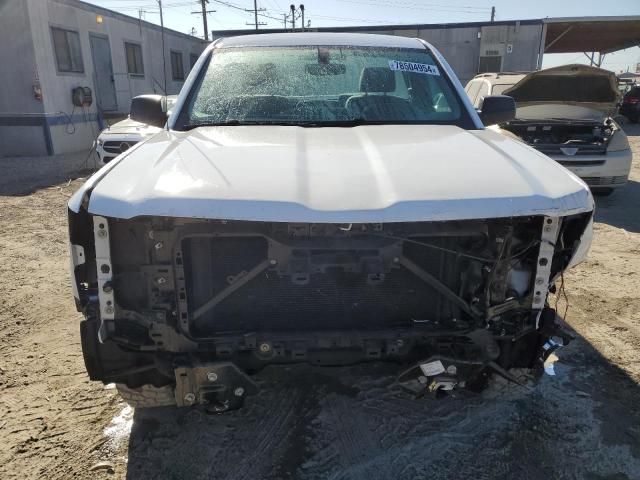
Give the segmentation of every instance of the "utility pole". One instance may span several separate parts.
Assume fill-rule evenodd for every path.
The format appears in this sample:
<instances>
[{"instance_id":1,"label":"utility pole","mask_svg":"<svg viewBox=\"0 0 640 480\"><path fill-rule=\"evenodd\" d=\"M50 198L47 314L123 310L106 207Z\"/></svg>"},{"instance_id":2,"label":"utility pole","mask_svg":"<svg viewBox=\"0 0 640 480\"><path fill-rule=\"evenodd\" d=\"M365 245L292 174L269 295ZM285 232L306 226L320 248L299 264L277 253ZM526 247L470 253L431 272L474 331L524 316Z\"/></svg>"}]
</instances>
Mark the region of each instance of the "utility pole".
<instances>
[{"instance_id":1,"label":"utility pole","mask_svg":"<svg viewBox=\"0 0 640 480\"><path fill-rule=\"evenodd\" d=\"M166 64L165 43L164 32L163 13L162 4L162 0L157 0L159 6L161 26L161 41L162 45L163 67L163 76L164 86L163 84L164 95L167 95L167 83Z\"/></svg>"},{"instance_id":2,"label":"utility pole","mask_svg":"<svg viewBox=\"0 0 640 480\"><path fill-rule=\"evenodd\" d=\"M193 14L202 15L203 19L204 37L205 41L209 41L209 35L207 19L207 14L216 12L216 10L207 10L206 4L208 4L210 0L200 0L202 12L190 12Z\"/></svg>"},{"instance_id":3,"label":"utility pole","mask_svg":"<svg viewBox=\"0 0 640 480\"><path fill-rule=\"evenodd\" d=\"M283 14L283 21L284 29L286 32L287 28L287 15L285 14Z\"/></svg>"},{"instance_id":4,"label":"utility pole","mask_svg":"<svg viewBox=\"0 0 640 480\"><path fill-rule=\"evenodd\" d=\"M291 14L292 27L292 31L295 32L295 5L291 4L290 6Z\"/></svg>"},{"instance_id":5,"label":"utility pole","mask_svg":"<svg viewBox=\"0 0 640 480\"><path fill-rule=\"evenodd\" d=\"M201 0L202 15L203 19L203 25L205 38L205 42L209 40L208 29L207 15L206 4L210 0Z\"/></svg>"},{"instance_id":6,"label":"utility pole","mask_svg":"<svg viewBox=\"0 0 640 480\"><path fill-rule=\"evenodd\" d=\"M253 12L254 14L254 22L250 23L250 22L245 23L248 25L255 25L255 29L258 30L260 25L266 25L266 23L264 22L259 22L258 19L258 15L260 11L265 11L265 9L263 8L258 8L257 4L257 0L254 0L254 8L252 9L245 9L246 12Z\"/></svg>"},{"instance_id":7,"label":"utility pole","mask_svg":"<svg viewBox=\"0 0 640 480\"><path fill-rule=\"evenodd\" d=\"M305 30L304 13L305 9L304 4L300 4L299 8L301 12L301 18L302 22L301 26L302 28L302 32L306 31Z\"/></svg>"},{"instance_id":8,"label":"utility pole","mask_svg":"<svg viewBox=\"0 0 640 480\"><path fill-rule=\"evenodd\" d=\"M495 10L496 12L495 6L492 6L491 11L491 22L493 23L495 20Z\"/></svg>"},{"instance_id":9,"label":"utility pole","mask_svg":"<svg viewBox=\"0 0 640 480\"><path fill-rule=\"evenodd\" d=\"M257 0L254 0L254 13L255 27L257 31L258 29L258 13Z\"/></svg>"},{"instance_id":10,"label":"utility pole","mask_svg":"<svg viewBox=\"0 0 640 480\"><path fill-rule=\"evenodd\" d=\"M143 12L144 12L142 8L139 8L139 24L140 34L142 37L142 27L141 20L142 22Z\"/></svg>"}]
</instances>

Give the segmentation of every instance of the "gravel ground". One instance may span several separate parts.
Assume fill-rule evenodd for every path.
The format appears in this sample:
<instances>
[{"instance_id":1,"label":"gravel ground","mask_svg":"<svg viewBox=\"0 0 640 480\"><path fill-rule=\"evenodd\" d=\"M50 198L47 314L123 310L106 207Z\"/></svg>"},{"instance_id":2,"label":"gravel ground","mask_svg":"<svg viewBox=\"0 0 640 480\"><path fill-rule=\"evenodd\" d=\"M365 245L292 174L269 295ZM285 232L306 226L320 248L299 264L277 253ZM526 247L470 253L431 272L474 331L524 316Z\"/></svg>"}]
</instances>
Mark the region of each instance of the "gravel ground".
<instances>
[{"instance_id":1,"label":"gravel ground","mask_svg":"<svg viewBox=\"0 0 640 480\"><path fill-rule=\"evenodd\" d=\"M640 479L640 213L640 126L626 126L636 157L630 183L611 197L598 200L594 244L589 259L564 277L570 302L567 321L575 331L576 341L560 351L555 376L545 376L529 390L495 379L482 394L461 393L443 400L412 398L393 388L394 367L376 364L346 368L291 367L266 369L257 377L262 389L242 410L212 417L196 409L161 409L135 412L120 401L114 389L88 381L84 368L77 326L81 318L73 306L68 279L65 208L67 199L83 180L64 181L64 172L58 171L49 187L33 168L24 174L13 162L9 165L19 173L0 183L0 254L0 478L92 479L96 478L245 479L500 479Z\"/></svg>"}]
</instances>

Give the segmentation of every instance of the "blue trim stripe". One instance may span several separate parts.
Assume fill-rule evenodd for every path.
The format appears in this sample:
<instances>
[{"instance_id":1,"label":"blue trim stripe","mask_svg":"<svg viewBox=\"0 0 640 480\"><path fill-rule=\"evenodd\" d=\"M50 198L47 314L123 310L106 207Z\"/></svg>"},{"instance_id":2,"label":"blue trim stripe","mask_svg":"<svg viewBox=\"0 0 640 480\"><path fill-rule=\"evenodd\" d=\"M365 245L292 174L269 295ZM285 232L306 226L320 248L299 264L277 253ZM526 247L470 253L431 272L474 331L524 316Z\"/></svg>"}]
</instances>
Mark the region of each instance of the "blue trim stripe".
<instances>
[{"instance_id":1,"label":"blue trim stripe","mask_svg":"<svg viewBox=\"0 0 640 480\"><path fill-rule=\"evenodd\" d=\"M51 126L65 124L70 120L74 123L82 123L94 121L100 123L99 113L91 112L86 114L80 113L72 116L59 112L54 114L0 114L0 126L40 126L46 123Z\"/></svg>"},{"instance_id":2,"label":"blue trim stripe","mask_svg":"<svg viewBox=\"0 0 640 480\"><path fill-rule=\"evenodd\" d=\"M65 125L70 121L77 124L96 121L94 122L100 123L99 117L97 113L81 113L77 114L72 115L74 116L63 114L47 115L45 116L47 124L50 126Z\"/></svg>"},{"instance_id":3,"label":"blue trim stripe","mask_svg":"<svg viewBox=\"0 0 640 480\"><path fill-rule=\"evenodd\" d=\"M43 130L43 135L48 155L50 156L54 154L51 132L51 126L66 125L71 121L75 124L91 122L97 122L100 130L104 129L104 122L100 113L90 112L85 114L81 113L71 116L63 113L49 114L0 114L0 126L12 126L16 127L25 126L40 126Z\"/></svg>"}]
</instances>

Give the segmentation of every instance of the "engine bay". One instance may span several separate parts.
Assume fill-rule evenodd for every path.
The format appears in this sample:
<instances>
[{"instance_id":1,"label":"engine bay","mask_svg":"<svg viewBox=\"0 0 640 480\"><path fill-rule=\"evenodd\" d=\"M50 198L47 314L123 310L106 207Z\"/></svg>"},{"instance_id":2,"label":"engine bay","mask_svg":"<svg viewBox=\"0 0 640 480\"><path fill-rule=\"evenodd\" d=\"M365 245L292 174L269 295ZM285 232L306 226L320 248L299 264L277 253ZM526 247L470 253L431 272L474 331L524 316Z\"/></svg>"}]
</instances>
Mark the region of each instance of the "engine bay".
<instances>
[{"instance_id":1,"label":"engine bay","mask_svg":"<svg viewBox=\"0 0 640 480\"><path fill-rule=\"evenodd\" d=\"M528 144L546 154L584 155L599 154L604 154L611 139L616 129L611 120L607 119L604 123L600 122L574 122L550 121L514 120L500 127L515 134Z\"/></svg>"}]
</instances>

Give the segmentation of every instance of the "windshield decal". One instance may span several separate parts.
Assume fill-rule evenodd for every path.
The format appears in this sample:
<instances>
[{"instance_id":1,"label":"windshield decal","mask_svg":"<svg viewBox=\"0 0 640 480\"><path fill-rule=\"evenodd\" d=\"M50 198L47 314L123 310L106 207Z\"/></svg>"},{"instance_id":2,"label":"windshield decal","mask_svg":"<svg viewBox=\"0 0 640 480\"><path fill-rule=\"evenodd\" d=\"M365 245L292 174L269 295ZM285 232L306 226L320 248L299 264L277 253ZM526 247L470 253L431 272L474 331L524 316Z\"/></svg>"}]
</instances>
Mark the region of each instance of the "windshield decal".
<instances>
[{"instance_id":1,"label":"windshield decal","mask_svg":"<svg viewBox=\"0 0 640 480\"><path fill-rule=\"evenodd\" d=\"M391 70L403 71L426 74L439 76L440 74L438 68L434 65L402 61L393 60L389 60L389 66Z\"/></svg>"}]
</instances>

